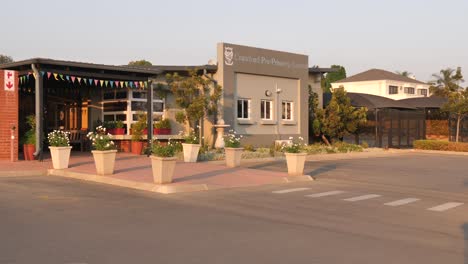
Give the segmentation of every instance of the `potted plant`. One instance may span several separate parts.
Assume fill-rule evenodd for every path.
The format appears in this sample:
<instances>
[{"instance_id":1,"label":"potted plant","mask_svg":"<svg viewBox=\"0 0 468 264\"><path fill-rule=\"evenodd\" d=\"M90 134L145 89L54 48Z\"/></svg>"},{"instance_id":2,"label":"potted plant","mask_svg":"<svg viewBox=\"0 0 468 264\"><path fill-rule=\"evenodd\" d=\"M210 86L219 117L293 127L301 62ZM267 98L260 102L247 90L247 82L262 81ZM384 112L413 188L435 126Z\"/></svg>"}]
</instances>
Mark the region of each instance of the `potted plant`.
<instances>
[{"instance_id":1,"label":"potted plant","mask_svg":"<svg viewBox=\"0 0 468 264\"><path fill-rule=\"evenodd\" d=\"M143 141L142 143L143 137L143 131L146 127L147 126L146 121L146 115L142 113L140 113L139 115L138 113L138 118L137 122L132 125L132 129L131 130L132 134L131 141L132 139L131 146L131 151L132 153L137 155L141 155L143 147Z\"/></svg>"},{"instance_id":2,"label":"potted plant","mask_svg":"<svg viewBox=\"0 0 468 264\"><path fill-rule=\"evenodd\" d=\"M123 121L121 120L117 120L119 121L114 121L114 128L115 126L113 133L114 131L113 135L123 135L125 134L125 130Z\"/></svg>"},{"instance_id":3,"label":"potted plant","mask_svg":"<svg viewBox=\"0 0 468 264\"><path fill-rule=\"evenodd\" d=\"M229 130L229 132L225 137L225 153L226 165L229 167L236 167L240 166L241 154L242 156L243 148L239 146L241 145L240 142L242 135L237 137L237 133L233 130Z\"/></svg>"},{"instance_id":4,"label":"potted plant","mask_svg":"<svg viewBox=\"0 0 468 264\"><path fill-rule=\"evenodd\" d=\"M197 137L193 128L191 128L189 133L185 134L181 132L180 134L183 138L184 139L184 143L182 143L183 148L184 162L197 162L198 155L201 145L197 143L199 143L198 137Z\"/></svg>"},{"instance_id":5,"label":"potted plant","mask_svg":"<svg viewBox=\"0 0 468 264\"><path fill-rule=\"evenodd\" d=\"M115 131L115 122L113 121L105 121L102 123L102 127L106 129L107 133L113 135L115 134L114 129Z\"/></svg>"},{"instance_id":6,"label":"potted plant","mask_svg":"<svg viewBox=\"0 0 468 264\"><path fill-rule=\"evenodd\" d=\"M106 175L113 174L114 170L115 160L117 150L115 149L115 145L107 133L105 128L99 125L95 130L95 132L88 132L87 137L91 140L93 149L92 152L95 163L96 169L98 175Z\"/></svg>"},{"instance_id":7,"label":"potted plant","mask_svg":"<svg viewBox=\"0 0 468 264\"><path fill-rule=\"evenodd\" d=\"M300 140L294 140L294 138L290 136L291 143L282 146L282 150L286 157L288 172L288 176L299 176L303 175L304 169L305 160L307 155L303 150L305 145L303 142L303 138L301 137L297 138Z\"/></svg>"},{"instance_id":8,"label":"potted plant","mask_svg":"<svg viewBox=\"0 0 468 264\"><path fill-rule=\"evenodd\" d=\"M70 132L67 132L59 130L54 130L48 134L48 142L51 155L52 159L53 167L55 169L64 169L68 168L69 160L72 147L70 146L69 142L69 138Z\"/></svg>"},{"instance_id":9,"label":"potted plant","mask_svg":"<svg viewBox=\"0 0 468 264\"><path fill-rule=\"evenodd\" d=\"M36 140L36 124L35 115L30 115L26 117L26 123L30 128L25 134L22 141L23 141L23 151L25 160L34 160L34 156Z\"/></svg>"},{"instance_id":10,"label":"potted plant","mask_svg":"<svg viewBox=\"0 0 468 264\"><path fill-rule=\"evenodd\" d=\"M156 135L170 135L171 133L171 125L169 119L163 119L159 121L154 123L154 128L153 133Z\"/></svg>"},{"instance_id":11,"label":"potted plant","mask_svg":"<svg viewBox=\"0 0 468 264\"><path fill-rule=\"evenodd\" d=\"M162 184L171 183L175 169L176 161L175 153L176 147L170 140L167 144L165 144L155 139L151 146L151 156L153 179L156 184Z\"/></svg>"}]
</instances>

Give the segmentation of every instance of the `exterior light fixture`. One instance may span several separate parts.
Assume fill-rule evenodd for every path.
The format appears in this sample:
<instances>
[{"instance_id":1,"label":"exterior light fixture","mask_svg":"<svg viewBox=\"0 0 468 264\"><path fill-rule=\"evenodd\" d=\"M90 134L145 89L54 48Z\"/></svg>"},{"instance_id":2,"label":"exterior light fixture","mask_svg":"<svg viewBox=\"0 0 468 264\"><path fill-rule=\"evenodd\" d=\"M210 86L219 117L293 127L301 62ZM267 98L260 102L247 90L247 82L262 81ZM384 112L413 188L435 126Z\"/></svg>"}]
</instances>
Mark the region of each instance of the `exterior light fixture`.
<instances>
[{"instance_id":1,"label":"exterior light fixture","mask_svg":"<svg viewBox=\"0 0 468 264\"><path fill-rule=\"evenodd\" d=\"M272 93L270 90L266 90L265 93L266 96L269 97L273 94Z\"/></svg>"}]
</instances>

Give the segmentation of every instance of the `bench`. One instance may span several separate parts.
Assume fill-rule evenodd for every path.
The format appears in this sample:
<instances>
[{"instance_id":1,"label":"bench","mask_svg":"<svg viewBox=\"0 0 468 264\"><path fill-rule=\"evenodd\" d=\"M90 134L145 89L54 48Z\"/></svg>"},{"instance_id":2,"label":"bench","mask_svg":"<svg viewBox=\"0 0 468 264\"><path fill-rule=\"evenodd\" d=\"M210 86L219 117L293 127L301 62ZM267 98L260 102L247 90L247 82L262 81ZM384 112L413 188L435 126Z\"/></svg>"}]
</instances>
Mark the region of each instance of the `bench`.
<instances>
[{"instance_id":1,"label":"bench","mask_svg":"<svg viewBox=\"0 0 468 264\"><path fill-rule=\"evenodd\" d=\"M85 147L86 142L86 131L84 130L72 130L67 132L71 133L70 134L69 137L69 141L70 145L76 144L74 145L80 145L80 151L83 152Z\"/></svg>"}]
</instances>

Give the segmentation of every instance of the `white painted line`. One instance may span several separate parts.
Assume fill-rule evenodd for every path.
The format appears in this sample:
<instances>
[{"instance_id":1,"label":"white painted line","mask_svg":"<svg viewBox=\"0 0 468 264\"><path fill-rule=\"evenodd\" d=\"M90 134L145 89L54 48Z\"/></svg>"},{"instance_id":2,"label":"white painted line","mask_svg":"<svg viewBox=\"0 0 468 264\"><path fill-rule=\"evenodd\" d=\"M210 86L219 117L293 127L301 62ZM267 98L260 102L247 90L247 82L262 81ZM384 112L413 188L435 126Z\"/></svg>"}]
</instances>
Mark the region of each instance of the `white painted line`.
<instances>
[{"instance_id":1,"label":"white painted line","mask_svg":"<svg viewBox=\"0 0 468 264\"><path fill-rule=\"evenodd\" d=\"M417 198L406 198L404 199L398 200L387 203L383 204L385 205L390 206L399 206L415 202L421 200Z\"/></svg>"},{"instance_id":2,"label":"white painted line","mask_svg":"<svg viewBox=\"0 0 468 264\"><path fill-rule=\"evenodd\" d=\"M289 193L293 192L302 191L308 190L311 188L292 188L294 189L289 189L274 191L271 193L280 194Z\"/></svg>"},{"instance_id":3,"label":"white painted line","mask_svg":"<svg viewBox=\"0 0 468 264\"><path fill-rule=\"evenodd\" d=\"M338 191L332 191L320 193L313 194L307 195L304 196L308 197L316 198L321 197L328 196L340 194L345 192L346 191L342 191L336 190Z\"/></svg>"},{"instance_id":4,"label":"white painted line","mask_svg":"<svg viewBox=\"0 0 468 264\"><path fill-rule=\"evenodd\" d=\"M347 198L348 199L343 199L343 200L352 202L364 200L380 197L382 195L372 194L367 194L369 195L364 195L355 197Z\"/></svg>"},{"instance_id":5,"label":"white painted line","mask_svg":"<svg viewBox=\"0 0 468 264\"><path fill-rule=\"evenodd\" d=\"M463 205L463 203L454 202L450 202L448 203L443 204L430 208L427 209L427 210L440 212L451 209L455 207Z\"/></svg>"}]
</instances>

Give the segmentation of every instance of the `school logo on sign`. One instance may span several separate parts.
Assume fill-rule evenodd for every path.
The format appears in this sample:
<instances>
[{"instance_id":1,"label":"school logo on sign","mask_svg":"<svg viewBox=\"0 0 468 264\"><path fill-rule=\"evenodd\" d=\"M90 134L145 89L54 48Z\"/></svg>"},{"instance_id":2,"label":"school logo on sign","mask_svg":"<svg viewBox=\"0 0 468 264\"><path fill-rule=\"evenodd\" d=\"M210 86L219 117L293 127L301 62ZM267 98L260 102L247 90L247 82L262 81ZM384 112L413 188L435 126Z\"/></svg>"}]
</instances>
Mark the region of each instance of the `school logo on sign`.
<instances>
[{"instance_id":1,"label":"school logo on sign","mask_svg":"<svg viewBox=\"0 0 468 264\"><path fill-rule=\"evenodd\" d=\"M224 53L225 59L225 64L229 66L232 66L233 64L233 60L234 56L233 49L232 47L225 47Z\"/></svg>"}]
</instances>

